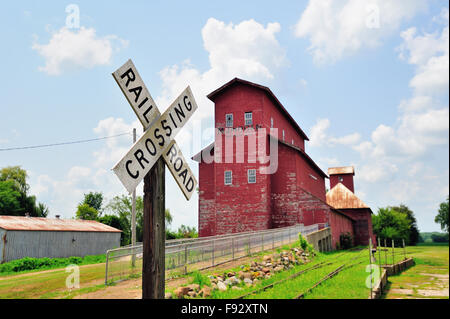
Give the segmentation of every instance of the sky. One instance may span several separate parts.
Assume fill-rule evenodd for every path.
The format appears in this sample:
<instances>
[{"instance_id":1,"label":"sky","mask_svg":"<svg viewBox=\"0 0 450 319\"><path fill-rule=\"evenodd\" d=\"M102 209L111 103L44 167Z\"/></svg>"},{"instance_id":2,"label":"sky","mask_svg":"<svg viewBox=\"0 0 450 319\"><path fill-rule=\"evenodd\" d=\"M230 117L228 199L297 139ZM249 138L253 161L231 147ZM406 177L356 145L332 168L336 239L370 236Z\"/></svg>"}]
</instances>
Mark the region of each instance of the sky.
<instances>
[{"instance_id":1,"label":"sky","mask_svg":"<svg viewBox=\"0 0 450 319\"><path fill-rule=\"evenodd\" d=\"M386 0L230 1L78 1L74 2L12 1L3 4L0 13L0 36L3 41L0 60L0 167L19 165L28 172L30 192L49 208L50 216L74 217L77 206L84 194L93 191L103 192L106 201L127 192L111 169L132 145L132 128L142 135L142 126L110 74L131 58L162 113L187 85L191 86L199 108L176 138L187 160L212 141L214 106L205 96L236 76L269 87L308 136L306 151L326 173L328 167L353 165L355 169L355 193L376 212L381 207L404 204L414 211L420 231L440 231L440 226L433 221L440 205L449 195L449 13L447 1L421 0L396 1ZM166 206L173 214L172 230L183 224L198 227L198 194L187 201L166 169ZM4 150L12 148L104 138L90 142L20 150ZM188 160L193 171L198 177L198 163ZM142 196L142 182L136 190Z\"/></svg>"}]
</instances>

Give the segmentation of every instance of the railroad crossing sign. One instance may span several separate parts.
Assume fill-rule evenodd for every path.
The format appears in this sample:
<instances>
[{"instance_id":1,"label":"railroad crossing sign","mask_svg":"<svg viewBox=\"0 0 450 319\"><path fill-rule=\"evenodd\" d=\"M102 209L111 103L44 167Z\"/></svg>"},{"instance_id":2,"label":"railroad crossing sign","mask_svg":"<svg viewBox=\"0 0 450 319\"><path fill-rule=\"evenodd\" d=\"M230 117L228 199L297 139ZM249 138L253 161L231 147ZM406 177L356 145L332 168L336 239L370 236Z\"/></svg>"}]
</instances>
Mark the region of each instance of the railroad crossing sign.
<instances>
[{"instance_id":1,"label":"railroad crossing sign","mask_svg":"<svg viewBox=\"0 0 450 319\"><path fill-rule=\"evenodd\" d=\"M189 86L181 93L162 115L160 113L155 103L131 59L112 74L123 93L143 126L145 131L142 137L136 142L122 159L114 166L113 170L130 194L162 155L172 175L188 201L197 187L197 181L175 141L174 137L187 122L197 108L196 102Z\"/></svg>"}]
</instances>

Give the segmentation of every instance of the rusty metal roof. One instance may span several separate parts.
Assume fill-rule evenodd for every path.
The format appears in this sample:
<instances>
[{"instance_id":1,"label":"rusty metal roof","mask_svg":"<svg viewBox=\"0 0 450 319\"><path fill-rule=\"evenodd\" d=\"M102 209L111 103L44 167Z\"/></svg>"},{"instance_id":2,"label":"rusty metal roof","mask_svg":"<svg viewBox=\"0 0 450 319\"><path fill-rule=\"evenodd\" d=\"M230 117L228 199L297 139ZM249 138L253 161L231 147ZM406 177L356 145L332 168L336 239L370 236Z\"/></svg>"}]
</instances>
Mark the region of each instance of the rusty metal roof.
<instances>
[{"instance_id":1,"label":"rusty metal roof","mask_svg":"<svg viewBox=\"0 0 450 319\"><path fill-rule=\"evenodd\" d=\"M328 175L332 175L349 174L353 174L354 176L354 167L352 166L348 166L344 167L334 167L328 168Z\"/></svg>"},{"instance_id":2,"label":"rusty metal roof","mask_svg":"<svg viewBox=\"0 0 450 319\"><path fill-rule=\"evenodd\" d=\"M121 232L120 230L96 221L88 220L69 219L47 218L34 217L12 216L0 216L0 228L7 230L48 231L67 231L90 232Z\"/></svg>"},{"instance_id":3,"label":"rusty metal roof","mask_svg":"<svg viewBox=\"0 0 450 319\"><path fill-rule=\"evenodd\" d=\"M345 186L341 183L337 183L326 195L326 200L329 205L337 209L346 209L367 208L371 209L351 191Z\"/></svg>"}]
</instances>

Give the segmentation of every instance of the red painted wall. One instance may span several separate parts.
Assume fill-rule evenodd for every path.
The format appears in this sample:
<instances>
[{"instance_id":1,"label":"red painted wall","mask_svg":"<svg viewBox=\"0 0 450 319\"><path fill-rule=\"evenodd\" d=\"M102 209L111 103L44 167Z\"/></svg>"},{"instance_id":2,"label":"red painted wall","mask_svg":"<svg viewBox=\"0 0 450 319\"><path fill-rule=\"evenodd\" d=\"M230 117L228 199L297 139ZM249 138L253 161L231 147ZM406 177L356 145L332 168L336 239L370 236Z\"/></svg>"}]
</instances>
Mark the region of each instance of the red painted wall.
<instances>
[{"instance_id":1,"label":"red painted wall","mask_svg":"<svg viewBox=\"0 0 450 319\"><path fill-rule=\"evenodd\" d=\"M331 175L329 176L330 180L330 189L331 189L337 184L340 182L350 190L354 193L354 184L353 175L351 174L342 174L340 175ZM339 178L341 178L344 180L341 182L339 181Z\"/></svg>"},{"instance_id":2,"label":"red painted wall","mask_svg":"<svg viewBox=\"0 0 450 319\"><path fill-rule=\"evenodd\" d=\"M326 204L325 177L303 157L300 151L278 142L278 170L272 175L259 174L260 163L248 163L248 137L244 137L244 163L237 163L236 157L230 159L231 163L225 163L225 136L216 137L215 152L221 154L221 162L211 164L199 163L199 237L254 230L259 230L289 226L299 223L307 225L318 223L328 223L331 227L334 248L341 233L348 231L353 234L352 220L340 214ZM273 118L275 127L279 128L279 139L282 139L282 129L285 129L285 142L291 144L293 138L295 147L304 150L304 139L282 114L265 91L246 85L233 85L215 97L215 128L225 128L225 114L233 113L233 127L245 129L244 113L251 111L253 116L253 128L257 125L270 129L270 119ZM248 183L247 169L256 169L256 183ZM232 171L232 185L224 185L224 173L228 170ZM233 156L236 156L236 136L233 136ZM265 154L269 154L269 145L267 137ZM222 146L221 150L218 149L218 144ZM221 143L216 139L221 137Z\"/></svg>"},{"instance_id":3,"label":"red painted wall","mask_svg":"<svg viewBox=\"0 0 450 319\"><path fill-rule=\"evenodd\" d=\"M340 241L340 234L346 233L348 232L353 238L354 236L353 222L349 219L333 210L333 211L330 215L330 221L332 236L332 248L336 248L337 243L341 242Z\"/></svg>"},{"instance_id":4,"label":"red painted wall","mask_svg":"<svg viewBox=\"0 0 450 319\"><path fill-rule=\"evenodd\" d=\"M355 243L358 245L369 245L369 238L372 238L372 244L376 247L376 238L373 232L371 211L368 209L339 209L344 213L352 218L356 220L354 224L354 233Z\"/></svg>"}]
</instances>

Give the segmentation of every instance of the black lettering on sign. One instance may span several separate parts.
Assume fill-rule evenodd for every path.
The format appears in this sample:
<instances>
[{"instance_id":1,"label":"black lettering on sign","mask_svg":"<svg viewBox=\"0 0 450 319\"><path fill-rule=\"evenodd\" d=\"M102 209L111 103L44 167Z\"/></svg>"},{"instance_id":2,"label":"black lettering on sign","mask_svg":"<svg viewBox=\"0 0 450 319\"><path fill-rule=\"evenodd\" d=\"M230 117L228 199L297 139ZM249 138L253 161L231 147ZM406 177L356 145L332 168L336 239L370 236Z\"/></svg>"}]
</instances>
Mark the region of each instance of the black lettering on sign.
<instances>
[{"instance_id":1,"label":"black lettering on sign","mask_svg":"<svg viewBox=\"0 0 450 319\"><path fill-rule=\"evenodd\" d=\"M130 67L125 73L121 75L121 79L122 79L126 76L127 77L127 81L125 86L128 87L129 82L131 82L135 80L135 75L132 69Z\"/></svg>"},{"instance_id":2,"label":"black lettering on sign","mask_svg":"<svg viewBox=\"0 0 450 319\"><path fill-rule=\"evenodd\" d=\"M136 174L132 174L130 171L129 166L132 162L131 160L128 160L125 165L126 167L126 169L129 175L134 179L135 179L139 177L139 171L136 172Z\"/></svg>"},{"instance_id":3,"label":"black lettering on sign","mask_svg":"<svg viewBox=\"0 0 450 319\"><path fill-rule=\"evenodd\" d=\"M175 107L174 109L180 123L182 123L182 119L180 118L180 114L184 119L185 117L185 115L183 110L182 109L181 105L178 102L178 107L180 108Z\"/></svg>"},{"instance_id":4,"label":"black lettering on sign","mask_svg":"<svg viewBox=\"0 0 450 319\"><path fill-rule=\"evenodd\" d=\"M151 110L153 106L151 104L150 106L143 114L143 116L147 122L148 124L149 122L149 121L146 115L147 115L147 113Z\"/></svg>"},{"instance_id":5,"label":"black lettering on sign","mask_svg":"<svg viewBox=\"0 0 450 319\"><path fill-rule=\"evenodd\" d=\"M147 159L145 159L143 151L140 149L138 149L134 154L135 157L138 162L142 168L143 170L144 168L144 164L143 166L142 161L144 161L148 164L149 163Z\"/></svg>"},{"instance_id":6,"label":"black lettering on sign","mask_svg":"<svg viewBox=\"0 0 450 319\"><path fill-rule=\"evenodd\" d=\"M166 154L166 156L169 156L169 154L171 155L169 160L171 164L173 159L177 154L177 151L175 147L175 145L174 143Z\"/></svg>"},{"instance_id":7,"label":"black lettering on sign","mask_svg":"<svg viewBox=\"0 0 450 319\"><path fill-rule=\"evenodd\" d=\"M145 144L146 148L150 155L154 156L156 153L156 148L152 140L148 138L147 138L145 142ZM152 149L149 148L149 144L151 144Z\"/></svg>"},{"instance_id":8,"label":"black lettering on sign","mask_svg":"<svg viewBox=\"0 0 450 319\"><path fill-rule=\"evenodd\" d=\"M185 95L183 99L184 103L184 104L187 110L190 111L192 110L192 105L190 101L189 100L188 96L186 94L186 97ZM188 100L188 102L186 105L186 100ZM189 104L189 108L188 106Z\"/></svg>"},{"instance_id":9,"label":"black lettering on sign","mask_svg":"<svg viewBox=\"0 0 450 319\"><path fill-rule=\"evenodd\" d=\"M193 189L194 183L192 177L189 177L189 179L185 186L186 190L188 190L188 192L191 192Z\"/></svg>"},{"instance_id":10,"label":"black lettering on sign","mask_svg":"<svg viewBox=\"0 0 450 319\"><path fill-rule=\"evenodd\" d=\"M174 168L176 172L180 171L183 165L183 163L182 159L178 157L175 161L174 164ZM177 163L179 163L179 167L177 169Z\"/></svg>"},{"instance_id":11,"label":"black lettering on sign","mask_svg":"<svg viewBox=\"0 0 450 319\"><path fill-rule=\"evenodd\" d=\"M155 139L156 138L160 140L160 142L158 144L161 146L163 146L165 142L164 137L160 134L158 134L159 130L159 128L156 128L154 132Z\"/></svg>"},{"instance_id":12,"label":"black lettering on sign","mask_svg":"<svg viewBox=\"0 0 450 319\"><path fill-rule=\"evenodd\" d=\"M144 97L146 98L138 105L138 108L140 108L148 101L148 97ZM151 105L150 108L152 107Z\"/></svg>"},{"instance_id":13,"label":"black lettering on sign","mask_svg":"<svg viewBox=\"0 0 450 319\"><path fill-rule=\"evenodd\" d=\"M185 169L178 175L179 177L182 176L183 178L183 184L185 184L186 180L187 173L187 169Z\"/></svg>"},{"instance_id":14,"label":"black lettering on sign","mask_svg":"<svg viewBox=\"0 0 450 319\"><path fill-rule=\"evenodd\" d=\"M173 124L174 124L175 128L177 128L177 126L173 118L171 113L169 113L169 115L171 119Z\"/></svg>"},{"instance_id":15,"label":"black lettering on sign","mask_svg":"<svg viewBox=\"0 0 450 319\"><path fill-rule=\"evenodd\" d=\"M136 104L142 91L142 87L141 86L137 86L139 87L132 88L128 91L131 93L134 93L135 95L135 101L134 101Z\"/></svg>"},{"instance_id":16,"label":"black lettering on sign","mask_svg":"<svg viewBox=\"0 0 450 319\"><path fill-rule=\"evenodd\" d=\"M169 137L171 136L172 132L172 128L169 126L165 126L165 124L167 121L168 120L163 120L161 121L162 127L165 131L166 129L166 136Z\"/></svg>"}]
</instances>

